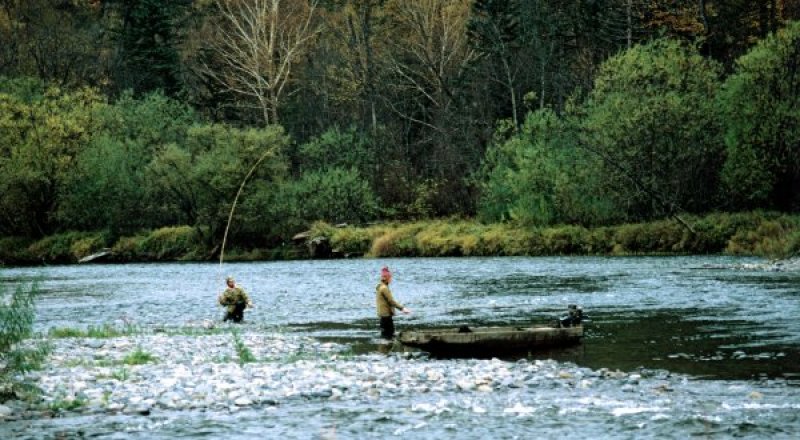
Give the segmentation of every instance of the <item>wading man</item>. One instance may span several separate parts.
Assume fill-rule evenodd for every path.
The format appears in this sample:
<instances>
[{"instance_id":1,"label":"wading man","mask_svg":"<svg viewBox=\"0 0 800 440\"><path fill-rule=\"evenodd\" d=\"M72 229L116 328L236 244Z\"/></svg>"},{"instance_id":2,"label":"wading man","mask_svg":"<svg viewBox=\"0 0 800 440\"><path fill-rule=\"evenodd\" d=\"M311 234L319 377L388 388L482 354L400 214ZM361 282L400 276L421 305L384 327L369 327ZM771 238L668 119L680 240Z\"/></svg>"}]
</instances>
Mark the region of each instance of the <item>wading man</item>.
<instances>
[{"instance_id":1,"label":"wading man","mask_svg":"<svg viewBox=\"0 0 800 440\"><path fill-rule=\"evenodd\" d=\"M407 315L412 312L394 299L389 286L392 280L392 275L387 266L381 269L380 283L376 287L376 297L377 313L380 320L381 336L386 339L392 339L394 334L394 329L393 318L395 309L399 310Z\"/></svg>"},{"instance_id":2,"label":"wading man","mask_svg":"<svg viewBox=\"0 0 800 440\"><path fill-rule=\"evenodd\" d=\"M226 307L226 312L223 321L227 321L231 320L235 323L241 323L243 319L243 315L245 308L253 306L244 290L240 287L236 286L235 281L233 277L227 277L226 280L227 287L223 293L219 296L218 301L221 306Z\"/></svg>"}]
</instances>

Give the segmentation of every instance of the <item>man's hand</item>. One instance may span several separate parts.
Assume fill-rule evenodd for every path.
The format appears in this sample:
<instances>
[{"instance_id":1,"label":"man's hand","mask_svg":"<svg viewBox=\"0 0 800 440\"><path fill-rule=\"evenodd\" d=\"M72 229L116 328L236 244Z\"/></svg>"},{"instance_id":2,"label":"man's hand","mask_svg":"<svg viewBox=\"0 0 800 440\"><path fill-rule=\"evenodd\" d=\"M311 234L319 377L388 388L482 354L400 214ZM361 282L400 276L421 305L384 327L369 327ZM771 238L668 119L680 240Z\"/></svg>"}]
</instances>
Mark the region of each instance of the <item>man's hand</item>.
<instances>
[{"instance_id":1,"label":"man's hand","mask_svg":"<svg viewBox=\"0 0 800 440\"><path fill-rule=\"evenodd\" d=\"M405 314L411 314L411 310L407 308L403 308L402 310L401 308L401 312Z\"/></svg>"}]
</instances>

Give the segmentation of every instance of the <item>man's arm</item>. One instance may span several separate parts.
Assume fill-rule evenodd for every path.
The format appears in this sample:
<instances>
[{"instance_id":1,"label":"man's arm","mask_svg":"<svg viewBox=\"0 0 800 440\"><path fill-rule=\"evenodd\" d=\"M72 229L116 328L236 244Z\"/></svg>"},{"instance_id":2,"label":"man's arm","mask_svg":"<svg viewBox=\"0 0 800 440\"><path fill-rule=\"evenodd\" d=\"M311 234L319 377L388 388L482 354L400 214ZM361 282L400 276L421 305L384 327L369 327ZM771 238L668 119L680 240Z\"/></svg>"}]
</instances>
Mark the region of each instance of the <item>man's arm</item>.
<instances>
[{"instance_id":1,"label":"man's arm","mask_svg":"<svg viewBox=\"0 0 800 440\"><path fill-rule=\"evenodd\" d=\"M247 308L254 308L254 306L251 300L244 290L242 290L242 292L246 305Z\"/></svg>"},{"instance_id":2,"label":"man's arm","mask_svg":"<svg viewBox=\"0 0 800 440\"><path fill-rule=\"evenodd\" d=\"M381 290L388 303L393 307L397 309L406 314L410 313L410 310L394 299L393 295L388 287L383 287Z\"/></svg>"}]
</instances>

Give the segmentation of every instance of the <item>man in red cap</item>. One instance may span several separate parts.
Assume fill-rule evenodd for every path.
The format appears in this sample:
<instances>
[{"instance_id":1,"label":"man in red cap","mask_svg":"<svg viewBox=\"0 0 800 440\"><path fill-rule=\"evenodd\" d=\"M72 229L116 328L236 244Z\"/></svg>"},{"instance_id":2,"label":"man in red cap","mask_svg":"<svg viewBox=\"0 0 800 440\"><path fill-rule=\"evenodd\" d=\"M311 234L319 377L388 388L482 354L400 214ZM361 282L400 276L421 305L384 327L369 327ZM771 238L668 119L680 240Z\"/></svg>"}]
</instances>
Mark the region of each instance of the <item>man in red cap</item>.
<instances>
[{"instance_id":1,"label":"man in red cap","mask_svg":"<svg viewBox=\"0 0 800 440\"><path fill-rule=\"evenodd\" d=\"M395 300L392 295L389 285L392 279L392 275L387 266L384 266L381 271L380 283L376 287L376 297L377 313L380 319L381 336L386 339L393 339L394 331L393 317L395 309L399 310L405 314L411 313L411 311Z\"/></svg>"}]
</instances>

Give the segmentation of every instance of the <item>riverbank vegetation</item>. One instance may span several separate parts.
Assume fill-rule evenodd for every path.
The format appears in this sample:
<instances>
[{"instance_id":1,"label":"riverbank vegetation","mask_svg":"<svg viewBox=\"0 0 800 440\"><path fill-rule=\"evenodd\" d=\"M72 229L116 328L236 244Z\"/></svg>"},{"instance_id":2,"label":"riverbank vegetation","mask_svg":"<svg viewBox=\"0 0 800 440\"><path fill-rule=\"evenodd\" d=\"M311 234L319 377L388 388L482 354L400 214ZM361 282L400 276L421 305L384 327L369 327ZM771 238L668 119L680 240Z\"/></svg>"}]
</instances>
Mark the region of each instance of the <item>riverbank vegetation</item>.
<instances>
[{"instance_id":1,"label":"riverbank vegetation","mask_svg":"<svg viewBox=\"0 0 800 440\"><path fill-rule=\"evenodd\" d=\"M719 213L702 216L687 215L682 220L692 226L692 231L675 219L588 228L583 226L563 225L540 227L503 223L484 224L476 221L452 219L409 222L391 222L360 226L335 226L322 222L313 223L309 236L329 242L333 256L403 257L587 255L650 255L723 253L733 255L753 255L771 258L786 258L800 253L800 216L769 212L736 213ZM126 262L171 261L201 261L213 254L213 249L206 247L200 238L202 234L188 227L155 230L130 237L120 237L117 243L110 243L111 255L107 261ZM85 234L67 234L28 243L27 247L18 247L21 242L13 240L0 241L0 259L17 264L70 263L100 249L100 245L77 254L69 239L79 242L85 239ZM274 248L234 248L226 255L229 260L250 261L254 260L304 258L309 256L304 244ZM88 328L88 337L116 336L117 328ZM72 337L71 329L54 329L51 337ZM15 247L5 247L9 243Z\"/></svg>"},{"instance_id":2,"label":"riverbank vegetation","mask_svg":"<svg viewBox=\"0 0 800 440\"><path fill-rule=\"evenodd\" d=\"M4 264L67 263L105 249L115 261L205 260L219 257L235 195L246 180L228 232L229 259L295 258L304 254L292 245L292 236L314 225L375 224L318 231L340 254L386 256L696 253L720 252L783 256L798 252L797 216L800 211L800 77L800 9L791 2L705 1L648 2L635 0L576 1L566 8L547 1L428 0L274 2L278 7L263 25L292 29L290 40L263 41L250 36L243 24L264 0L5 2L0 9L0 260ZM263 56L266 47L280 47L282 52Z\"/></svg>"}]
</instances>

